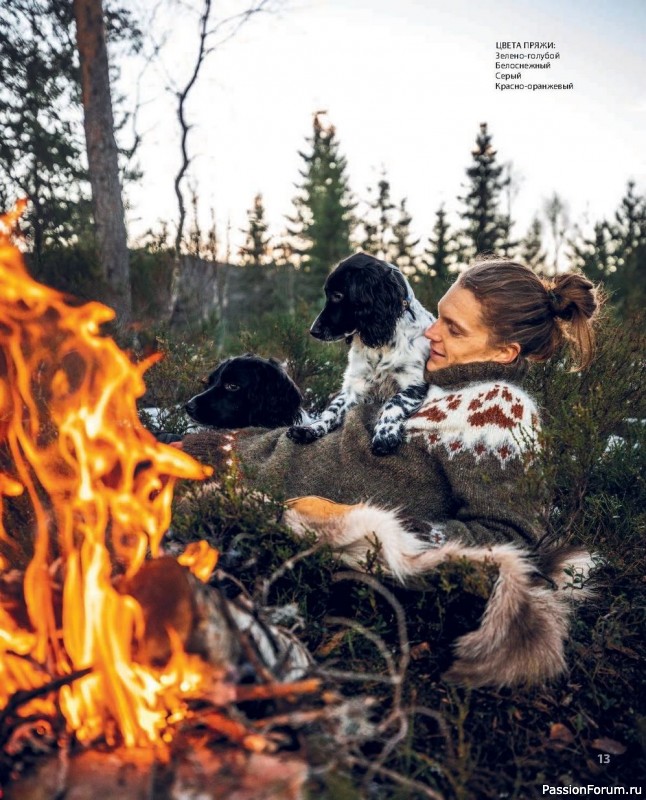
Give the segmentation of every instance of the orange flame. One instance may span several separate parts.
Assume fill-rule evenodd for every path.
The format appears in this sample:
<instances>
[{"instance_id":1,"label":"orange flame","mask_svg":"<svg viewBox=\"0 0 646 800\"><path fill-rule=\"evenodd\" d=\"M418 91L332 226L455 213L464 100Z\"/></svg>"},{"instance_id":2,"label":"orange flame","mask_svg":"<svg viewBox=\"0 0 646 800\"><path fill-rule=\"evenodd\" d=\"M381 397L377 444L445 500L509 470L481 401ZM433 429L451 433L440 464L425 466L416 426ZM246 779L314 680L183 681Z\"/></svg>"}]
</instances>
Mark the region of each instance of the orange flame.
<instances>
[{"instance_id":1,"label":"orange flame","mask_svg":"<svg viewBox=\"0 0 646 800\"><path fill-rule=\"evenodd\" d=\"M27 273L18 250L12 244L8 235L25 204L0 219L0 467L0 538L9 541L20 532L5 529L5 498L26 494L34 516L33 557L24 575L24 594L30 629L22 628L6 608L0 607L0 709L17 690L34 688L88 667L92 672L62 688L57 698L70 729L84 742L113 730L127 746L167 739L169 719L182 717L183 693L198 686L206 667L195 657L186 656L177 642L170 663L162 670L145 667L132 659L133 642L143 634L143 611L134 598L116 591L111 581L115 564L129 577L137 572L149 551L154 558L170 521L172 493L177 478L204 479L211 471L177 449L160 444L139 423L135 401L145 390L143 374L156 358L134 365L110 338L100 335L100 325L114 318L114 311L98 303L75 304L62 294L35 282ZM184 562L202 579L208 578L218 554L203 543L186 552ZM59 557L63 575L62 622L56 611L52 574ZM23 713L55 709L52 700L39 699L24 707Z\"/></svg>"}]
</instances>

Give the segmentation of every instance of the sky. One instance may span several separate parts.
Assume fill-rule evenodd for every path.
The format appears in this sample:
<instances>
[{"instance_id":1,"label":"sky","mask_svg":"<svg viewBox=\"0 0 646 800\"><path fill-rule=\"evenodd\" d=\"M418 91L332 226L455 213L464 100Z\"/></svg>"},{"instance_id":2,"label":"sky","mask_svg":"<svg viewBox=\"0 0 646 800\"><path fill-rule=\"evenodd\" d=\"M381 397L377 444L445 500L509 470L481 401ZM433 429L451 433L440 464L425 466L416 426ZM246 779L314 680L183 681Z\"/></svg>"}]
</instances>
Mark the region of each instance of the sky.
<instances>
[{"instance_id":1,"label":"sky","mask_svg":"<svg viewBox=\"0 0 646 800\"><path fill-rule=\"evenodd\" d=\"M207 58L187 107L190 151L194 158L189 179L199 193L201 225L206 228L213 207L222 241L228 224L232 252L241 244L248 211L257 192L263 193L271 234L281 234L294 195L313 112L325 109L328 121L335 125L355 197L363 201L385 168L395 202L406 196L414 233L425 238L431 230L436 209L442 203L456 223L460 194L480 123L487 121L500 162L511 162L518 189L511 202L515 236L522 236L547 197L556 192L568 203L570 222L585 226L614 212L631 178L646 192L646 2L642 0L396 0L278 0L278 11L253 18ZM120 88L131 108L138 99L136 126L142 140L137 158L144 176L127 190L129 231L133 240L165 219L171 226L178 215L173 183L179 164L179 132L174 91L186 82L195 62L198 16L179 0L161 6L149 0L136 0L150 41L160 45L158 56L147 63L142 55L123 62ZM496 91L496 42L552 41L561 57L547 70L527 70L525 81L573 83L573 90ZM214 6L222 18L246 7L242 0L222 0Z\"/></svg>"}]
</instances>

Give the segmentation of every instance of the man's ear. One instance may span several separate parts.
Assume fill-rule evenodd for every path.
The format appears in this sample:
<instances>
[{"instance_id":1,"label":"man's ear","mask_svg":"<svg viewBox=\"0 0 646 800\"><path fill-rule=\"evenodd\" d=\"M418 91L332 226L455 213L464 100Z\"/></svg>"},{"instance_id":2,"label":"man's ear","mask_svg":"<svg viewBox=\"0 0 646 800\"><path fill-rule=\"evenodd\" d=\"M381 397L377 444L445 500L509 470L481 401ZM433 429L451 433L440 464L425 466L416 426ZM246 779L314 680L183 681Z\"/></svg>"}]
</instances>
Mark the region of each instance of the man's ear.
<instances>
[{"instance_id":1,"label":"man's ear","mask_svg":"<svg viewBox=\"0 0 646 800\"><path fill-rule=\"evenodd\" d=\"M496 355L492 359L498 363L509 364L513 362L518 357L521 349L519 344L514 342L514 343L502 345L498 346Z\"/></svg>"}]
</instances>

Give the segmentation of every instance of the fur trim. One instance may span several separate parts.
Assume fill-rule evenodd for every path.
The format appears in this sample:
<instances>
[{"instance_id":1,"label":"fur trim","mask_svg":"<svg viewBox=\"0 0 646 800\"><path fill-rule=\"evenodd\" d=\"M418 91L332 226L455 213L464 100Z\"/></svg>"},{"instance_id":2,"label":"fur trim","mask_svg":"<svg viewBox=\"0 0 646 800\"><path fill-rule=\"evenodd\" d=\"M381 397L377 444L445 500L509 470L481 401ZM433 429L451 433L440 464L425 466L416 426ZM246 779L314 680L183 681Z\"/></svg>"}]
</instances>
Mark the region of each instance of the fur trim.
<instances>
[{"instance_id":1,"label":"fur trim","mask_svg":"<svg viewBox=\"0 0 646 800\"><path fill-rule=\"evenodd\" d=\"M499 574L478 629L459 637L454 644L456 659L444 677L456 682L473 686L503 686L540 683L561 673L566 669L563 644L567 635L572 598L585 599L590 593L581 580L595 564L594 559L586 551L569 548L552 551L539 557L512 544L472 547L457 541L449 541L434 547L406 529L396 511L382 509L371 504L338 507L337 513L311 513L310 497L292 501L284 520L297 536L312 530L339 551L343 562L356 569L361 569L367 554L377 548L384 569L402 583L408 578L425 575L445 562L460 559L495 565ZM546 587L537 576L537 561L547 570L545 574L556 588Z\"/></svg>"},{"instance_id":2,"label":"fur trim","mask_svg":"<svg viewBox=\"0 0 646 800\"><path fill-rule=\"evenodd\" d=\"M537 568L541 573L553 580L557 588L567 594L572 600L579 601L587 599L595 594L590 584L590 577L592 572L603 563L603 559L599 556L575 546L562 546L541 552L536 559Z\"/></svg>"},{"instance_id":3,"label":"fur trim","mask_svg":"<svg viewBox=\"0 0 646 800\"><path fill-rule=\"evenodd\" d=\"M415 535L405 529L396 511L385 510L373 505L365 503L350 506L339 504L320 498L304 498L290 500L283 521L300 537L308 531L314 531L341 554L341 559L349 566L360 571L368 553L378 550L383 567L402 583L411 575L410 562L425 551L429 547ZM316 510L312 508L312 500L318 501Z\"/></svg>"}]
</instances>

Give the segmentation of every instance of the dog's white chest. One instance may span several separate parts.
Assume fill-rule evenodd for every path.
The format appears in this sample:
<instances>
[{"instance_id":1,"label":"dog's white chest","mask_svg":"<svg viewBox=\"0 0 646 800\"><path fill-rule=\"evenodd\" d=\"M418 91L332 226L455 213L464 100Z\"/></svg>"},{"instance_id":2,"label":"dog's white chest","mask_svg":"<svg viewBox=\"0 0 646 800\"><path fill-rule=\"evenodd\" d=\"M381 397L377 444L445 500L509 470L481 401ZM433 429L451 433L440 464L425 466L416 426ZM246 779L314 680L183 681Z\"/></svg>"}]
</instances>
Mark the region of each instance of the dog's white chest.
<instances>
[{"instance_id":1,"label":"dog's white chest","mask_svg":"<svg viewBox=\"0 0 646 800\"><path fill-rule=\"evenodd\" d=\"M427 355L428 345L421 332L408 331L399 333L392 344L379 348L368 348L359 341L354 341L350 351L348 366L343 386L351 387L358 393L369 393L394 384L399 390L423 380L423 370Z\"/></svg>"}]
</instances>

